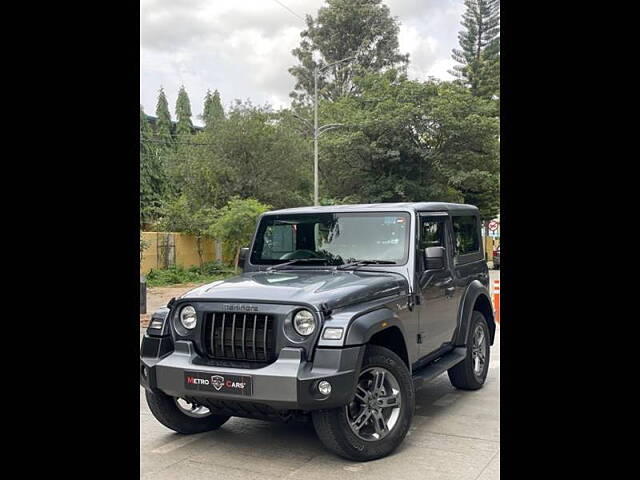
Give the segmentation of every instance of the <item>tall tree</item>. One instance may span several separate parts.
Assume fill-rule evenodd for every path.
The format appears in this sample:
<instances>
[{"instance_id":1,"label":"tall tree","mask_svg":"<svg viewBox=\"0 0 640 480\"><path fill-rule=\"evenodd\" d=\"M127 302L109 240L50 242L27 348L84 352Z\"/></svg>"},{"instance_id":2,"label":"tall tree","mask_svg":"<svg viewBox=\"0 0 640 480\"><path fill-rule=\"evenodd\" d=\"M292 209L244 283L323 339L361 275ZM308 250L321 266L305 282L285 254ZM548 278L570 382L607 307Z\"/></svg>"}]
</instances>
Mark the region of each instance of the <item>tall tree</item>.
<instances>
[{"instance_id":1,"label":"tall tree","mask_svg":"<svg viewBox=\"0 0 640 480\"><path fill-rule=\"evenodd\" d=\"M192 116L190 101L184 85L181 85L176 102L176 111L177 123L176 132L178 136L189 135L193 133L193 126L191 118Z\"/></svg>"},{"instance_id":2,"label":"tall tree","mask_svg":"<svg viewBox=\"0 0 640 480\"><path fill-rule=\"evenodd\" d=\"M465 10L461 24L465 29L458 34L460 49L452 49L452 57L457 63L449 73L458 78L461 83L470 88L473 95L486 97L499 96L500 48L500 0L465 0Z\"/></svg>"},{"instance_id":3,"label":"tall tree","mask_svg":"<svg viewBox=\"0 0 640 480\"><path fill-rule=\"evenodd\" d=\"M203 113L201 117L205 124L206 130L212 130L217 126L220 121L224 120L225 116L223 108L220 99L219 91L216 89L213 94L208 90L205 99Z\"/></svg>"},{"instance_id":4,"label":"tall tree","mask_svg":"<svg viewBox=\"0 0 640 480\"><path fill-rule=\"evenodd\" d=\"M156 116L156 134L160 140L167 143L171 141L172 125L168 102L163 87L161 86L159 93L155 114Z\"/></svg>"},{"instance_id":5,"label":"tall tree","mask_svg":"<svg viewBox=\"0 0 640 480\"><path fill-rule=\"evenodd\" d=\"M166 190L166 176L164 170L163 164L159 155L159 149L152 136L152 131L143 109L140 105L140 156L139 160L140 164L140 221L141 225L156 218L160 210Z\"/></svg>"},{"instance_id":6,"label":"tall tree","mask_svg":"<svg viewBox=\"0 0 640 480\"><path fill-rule=\"evenodd\" d=\"M492 218L496 213L499 200L498 190L499 178L499 122L493 113L493 101L471 95L468 88L448 82L430 80L423 82L411 81L393 71L369 75L358 80L362 95L347 97L325 105L326 121L343 123L344 127L336 130L323 141L323 158L320 165L321 190L325 196L339 203L367 203L409 201L446 201L475 203L480 209L482 218Z\"/></svg>"},{"instance_id":7,"label":"tall tree","mask_svg":"<svg viewBox=\"0 0 640 480\"><path fill-rule=\"evenodd\" d=\"M397 19L391 16L389 9L381 0L327 0L327 5L320 8L316 18L307 15L306 19L307 29L301 32L302 40L299 47L291 51L300 63L288 70L296 79L295 91L290 94L292 98L302 101L308 100L313 93L314 83L313 71L315 67L322 68L332 63L356 55L356 60L348 64L341 64L328 68L319 79L318 85L319 93L323 98L333 100L355 92L357 88L353 81L354 77L369 72L378 72L394 67L401 70L405 68L408 62L408 54L404 55L400 54L398 41L399 23ZM313 51L319 51L321 58L314 60Z\"/></svg>"}]
</instances>

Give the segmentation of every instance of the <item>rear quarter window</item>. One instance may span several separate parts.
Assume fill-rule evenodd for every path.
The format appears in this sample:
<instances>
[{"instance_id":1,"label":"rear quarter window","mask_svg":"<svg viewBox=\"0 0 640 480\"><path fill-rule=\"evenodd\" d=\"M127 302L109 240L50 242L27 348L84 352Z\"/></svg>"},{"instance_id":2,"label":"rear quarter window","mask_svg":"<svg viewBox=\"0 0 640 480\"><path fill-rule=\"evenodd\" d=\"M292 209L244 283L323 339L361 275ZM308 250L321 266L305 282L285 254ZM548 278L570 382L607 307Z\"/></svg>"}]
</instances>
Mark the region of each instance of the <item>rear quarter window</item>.
<instances>
[{"instance_id":1,"label":"rear quarter window","mask_svg":"<svg viewBox=\"0 0 640 480\"><path fill-rule=\"evenodd\" d=\"M456 256L472 254L473 253L480 253L480 242L479 235L478 220L476 216L454 216L452 219L452 224L454 232L454 236L455 252Z\"/></svg>"}]
</instances>

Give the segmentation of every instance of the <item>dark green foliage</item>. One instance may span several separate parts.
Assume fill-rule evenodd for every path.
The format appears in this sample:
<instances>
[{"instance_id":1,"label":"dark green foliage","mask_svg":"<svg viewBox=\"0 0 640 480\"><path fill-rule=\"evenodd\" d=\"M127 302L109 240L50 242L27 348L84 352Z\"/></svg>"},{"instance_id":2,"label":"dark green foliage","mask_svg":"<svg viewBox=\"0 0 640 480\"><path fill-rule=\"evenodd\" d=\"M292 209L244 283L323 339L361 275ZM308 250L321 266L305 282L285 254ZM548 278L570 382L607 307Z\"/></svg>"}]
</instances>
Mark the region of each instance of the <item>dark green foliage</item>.
<instances>
[{"instance_id":1,"label":"dark green foliage","mask_svg":"<svg viewBox=\"0 0 640 480\"><path fill-rule=\"evenodd\" d=\"M453 49L452 58L458 63L450 73L458 78L461 83L470 88L473 95L486 97L499 96L500 54L500 0L465 0L466 9L461 23L465 29L458 34L460 49Z\"/></svg>"},{"instance_id":2,"label":"dark green foliage","mask_svg":"<svg viewBox=\"0 0 640 480\"><path fill-rule=\"evenodd\" d=\"M160 154L160 147L157 143L153 142L153 135L146 116L140 105L140 154L139 158L140 172L140 221L141 225L152 221L158 214L167 191L167 180L164 168Z\"/></svg>"},{"instance_id":3,"label":"dark green foliage","mask_svg":"<svg viewBox=\"0 0 640 480\"><path fill-rule=\"evenodd\" d=\"M172 127L172 122L167 99L162 87L161 86L159 93L155 114L157 119L156 122L156 132L155 130L156 137L167 144L171 143Z\"/></svg>"},{"instance_id":4,"label":"dark green foliage","mask_svg":"<svg viewBox=\"0 0 640 480\"><path fill-rule=\"evenodd\" d=\"M192 145L179 145L176 152L176 159L171 161L171 172L178 189L188 196L191 204L199 206L205 205L223 207L234 195L243 198L251 197L278 208L309 204L312 190L312 157L311 144L297 132L300 123L287 112L274 113L271 109L238 102L229 112L226 119L212 131L207 130L194 136Z\"/></svg>"},{"instance_id":5,"label":"dark green foliage","mask_svg":"<svg viewBox=\"0 0 640 480\"><path fill-rule=\"evenodd\" d=\"M178 266L167 269L155 270L151 270L146 277L148 287L156 287L179 284L192 283L208 283L226 278L234 274L234 272L220 262L206 262L201 267L195 266L187 268Z\"/></svg>"},{"instance_id":6,"label":"dark green foliage","mask_svg":"<svg viewBox=\"0 0 640 480\"><path fill-rule=\"evenodd\" d=\"M249 245L256 227L257 220L260 215L272 207L264 204L252 198L242 199L235 197L230 200L226 206L219 211L215 221L211 226L210 231L211 235L223 241L227 246L235 251L235 259L234 263L236 270L238 267L238 257L240 248Z\"/></svg>"},{"instance_id":7,"label":"dark green foliage","mask_svg":"<svg viewBox=\"0 0 640 480\"><path fill-rule=\"evenodd\" d=\"M307 119L312 117L307 94L312 92L313 49L321 52L320 66L357 54L358 62L348 67L330 68L320 82L320 124L340 123L345 125L325 134L319 139L321 204L409 201L447 201L477 204L484 219L492 219L499 210L499 99L500 38L498 0L467 0L460 41L461 49L454 52L456 81L409 81L404 73L409 57L398 52L398 23L380 0L328 0L315 19L309 16L300 46L293 52L300 64L290 70L297 82L293 95L296 112ZM164 91L159 90L155 136L141 113L140 186L142 223L158 220L167 230L190 232L200 237L214 233L212 224L215 214L234 201L255 201L278 209L311 204L313 188L313 144L308 125L296 118L290 108L275 112L269 107L239 101L224 112L218 91L207 92L202 118L206 129L194 132L188 95L182 86L176 104L178 142L171 142L171 120Z\"/></svg>"},{"instance_id":8,"label":"dark green foliage","mask_svg":"<svg viewBox=\"0 0 640 480\"><path fill-rule=\"evenodd\" d=\"M201 117L205 124L206 130L211 131L223 121L225 117L224 110L221 103L218 90L216 89L212 95L208 89L205 99L203 113Z\"/></svg>"},{"instance_id":9,"label":"dark green foliage","mask_svg":"<svg viewBox=\"0 0 640 480\"><path fill-rule=\"evenodd\" d=\"M184 137L193 134L193 126L191 118L192 116L190 101L184 85L180 87L176 103L176 116L177 118L176 133L179 140L184 140Z\"/></svg>"},{"instance_id":10,"label":"dark green foliage","mask_svg":"<svg viewBox=\"0 0 640 480\"><path fill-rule=\"evenodd\" d=\"M323 140L321 167L321 190L323 194L342 203L366 203L408 201L434 201L475 202L482 212L483 217L491 218L496 213L499 166L499 123L493 114L493 105L491 101L472 96L467 88L450 83L431 80L424 82L411 81L394 71L383 74L370 75L358 81L362 94L325 105L325 115L347 126L333 132Z\"/></svg>"},{"instance_id":11,"label":"dark green foliage","mask_svg":"<svg viewBox=\"0 0 640 480\"><path fill-rule=\"evenodd\" d=\"M333 62L356 55L357 59L354 63L329 68L319 80L318 89L322 98L334 100L344 95L348 95L357 91L357 86L353 81L355 76L370 72L379 72L392 67L402 70L408 62L408 55L399 54L398 43L399 22L390 14L389 8L379 0L327 0L327 5L320 8L315 19L308 14L306 18L307 28L301 34L302 40L299 47L291 51L299 61L299 65L293 67L288 70L296 79L295 91L290 94L293 98L304 101L313 93L313 70L316 65L320 68ZM314 49L321 53L322 59L316 64L311 56Z\"/></svg>"}]
</instances>

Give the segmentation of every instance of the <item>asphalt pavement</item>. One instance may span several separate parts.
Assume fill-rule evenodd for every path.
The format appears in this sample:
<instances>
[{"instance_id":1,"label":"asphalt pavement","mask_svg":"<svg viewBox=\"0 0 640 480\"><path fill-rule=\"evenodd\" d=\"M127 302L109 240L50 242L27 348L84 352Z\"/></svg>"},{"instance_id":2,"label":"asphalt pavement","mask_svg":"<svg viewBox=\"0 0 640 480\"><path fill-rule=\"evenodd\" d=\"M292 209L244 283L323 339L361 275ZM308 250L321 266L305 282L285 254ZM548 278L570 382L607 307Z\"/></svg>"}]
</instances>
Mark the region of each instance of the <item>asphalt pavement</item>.
<instances>
[{"instance_id":1,"label":"asphalt pavement","mask_svg":"<svg viewBox=\"0 0 640 480\"><path fill-rule=\"evenodd\" d=\"M289 479L322 480L339 477L343 480L381 478L416 480L494 480L500 478L500 329L498 325L494 346L491 350L489 373L484 388L473 392L456 390L450 383L446 373L437 377L416 393L416 410L411 429L402 445L389 457L366 463L355 463L335 456L325 450L315 434L312 425L294 425L239 418L232 418L217 431L189 436L177 434L158 423L148 409L144 396L144 390L140 387L140 477L157 480L170 479L198 479L251 480ZM492 281L500 278L499 271L491 270Z\"/></svg>"}]
</instances>

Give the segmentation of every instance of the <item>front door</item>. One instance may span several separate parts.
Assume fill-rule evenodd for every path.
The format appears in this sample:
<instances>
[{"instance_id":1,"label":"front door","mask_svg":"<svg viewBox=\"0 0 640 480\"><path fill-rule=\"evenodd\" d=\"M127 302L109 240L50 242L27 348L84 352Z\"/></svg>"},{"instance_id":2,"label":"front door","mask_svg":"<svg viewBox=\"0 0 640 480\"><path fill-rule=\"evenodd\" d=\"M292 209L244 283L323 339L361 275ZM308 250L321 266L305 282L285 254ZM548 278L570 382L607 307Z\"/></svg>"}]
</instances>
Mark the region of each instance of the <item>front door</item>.
<instances>
[{"instance_id":1,"label":"front door","mask_svg":"<svg viewBox=\"0 0 640 480\"><path fill-rule=\"evenodd\" d=\"M449 225L450 217L446 214L429 214L419 214L419 222L417 264L418 293L420 297L419 320L419 331L422 342L419 349L419 357L424 357L438 350L444 343L449 342L456 327L457 309L454 301L456 290L454 279L452 256L452 244ZM442 270L425 272L424 265L424 248L436 246L444 247L446 252L445 265Z\"/></svg>"}]
</instances>

